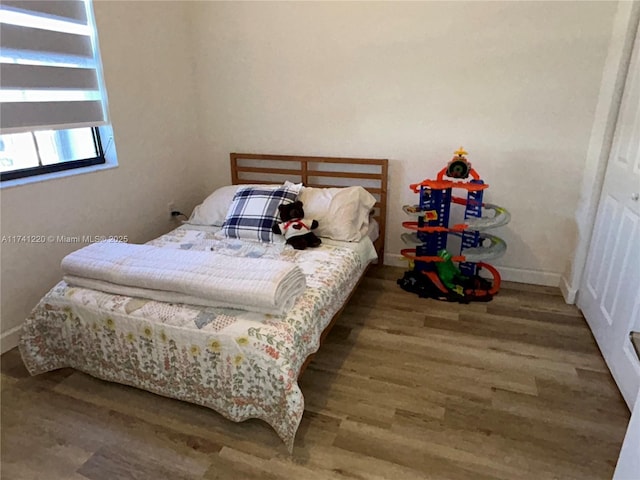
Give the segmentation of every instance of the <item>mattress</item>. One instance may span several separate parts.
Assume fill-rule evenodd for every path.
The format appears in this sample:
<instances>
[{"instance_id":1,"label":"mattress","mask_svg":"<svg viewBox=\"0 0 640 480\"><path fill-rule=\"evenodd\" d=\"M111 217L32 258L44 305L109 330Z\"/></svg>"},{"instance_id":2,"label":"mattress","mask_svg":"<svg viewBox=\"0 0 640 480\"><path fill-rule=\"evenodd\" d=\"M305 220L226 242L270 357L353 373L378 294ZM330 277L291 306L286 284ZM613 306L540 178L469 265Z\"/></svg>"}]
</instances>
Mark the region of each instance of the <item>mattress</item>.
<instances>
[{"instance_id":1,"label":"mattress","mask_svg":"<svg viewBox=\"0 0 640 480\"><path fill-rule=\"evenodd\" d=\"M134 386L163 395L212 408L234 422L258 417L270 424L291 450L304 409L304 399L297 382L299 372L306 358L318 349L321 333L346 300L369 263L376 258L375 250L368 236L358 243L327 241L319 248L299 251L282 244L268 244L217 238L216 228L185 225L148 243L159 247L213 251L226 255L251 259L270 258L296 263L305 274L307 288L287 315L278 316L227 308L201 307L111 294L83 288L71 287L62 281L46 294L25 321L19 346L25 365L32 375L64 367L72 367L102 379Z\"/></svg>"}]
</instances>

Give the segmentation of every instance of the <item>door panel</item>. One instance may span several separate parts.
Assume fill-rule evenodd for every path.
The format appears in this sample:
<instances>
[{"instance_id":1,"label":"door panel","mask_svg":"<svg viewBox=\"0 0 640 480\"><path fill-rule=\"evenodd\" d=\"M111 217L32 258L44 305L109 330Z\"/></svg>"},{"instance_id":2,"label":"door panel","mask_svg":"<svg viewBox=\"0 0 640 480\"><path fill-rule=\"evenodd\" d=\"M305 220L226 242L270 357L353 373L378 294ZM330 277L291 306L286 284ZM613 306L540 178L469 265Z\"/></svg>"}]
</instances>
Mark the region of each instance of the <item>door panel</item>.
<instances>
[{"instance_id":1,"label":"door panel","mask_svg":"<svg viewBox=\"0 0 640 480\"><path fill-rule=\"evenodd\" d=\"M636 217L627 209L623 209L622 218L619 224L619 228L616 233L615 244L611 252L611 260L607 282L604 289L603 298L601 305L601 309L607 320L610 325L612 324L612 319L618 316L615 307L625 286L622 282L623 273L628 270L631 247L637 221Z\"/></svg>"},{"instance_id":2,"label":"door panel","mask_svg":"<svg viewBox=\"0 0 640 480\"><path fill-rule=\"evenodd\" d=\"M610 243L612 239L612 225L616 223L615 216L617 211L615 198L607 197L601 207L601 211L598 217L598 222L594 231L594 236L592 242L595 242L589 256L587 272L588 282L588 286L591 292L594 297L601 290L604 277L604 271L606 267L606 257L605 252L610 249Z\"/></svg>"}]
</instances>

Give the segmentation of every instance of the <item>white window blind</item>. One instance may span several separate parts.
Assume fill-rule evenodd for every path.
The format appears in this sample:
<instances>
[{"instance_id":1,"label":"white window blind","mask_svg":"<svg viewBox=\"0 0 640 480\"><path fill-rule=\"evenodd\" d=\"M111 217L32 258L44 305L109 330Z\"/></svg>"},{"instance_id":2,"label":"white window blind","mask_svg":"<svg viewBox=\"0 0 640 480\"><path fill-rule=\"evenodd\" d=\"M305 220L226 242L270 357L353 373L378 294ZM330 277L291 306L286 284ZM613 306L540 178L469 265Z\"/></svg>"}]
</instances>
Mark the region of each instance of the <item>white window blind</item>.
<instances>
[{"instance_id":1,"label":"white window blind","mask_svg":"<svg viewBox=\"0 0 640 480\"><path fill-rule=\"evenodd\" d=\"M2 0L0 4L0 133L12 133L48 129L63 129L99 126L107 123L106 96L102 87L101 66L91 4L89 0Z\"/></svg>"}]
</instances>

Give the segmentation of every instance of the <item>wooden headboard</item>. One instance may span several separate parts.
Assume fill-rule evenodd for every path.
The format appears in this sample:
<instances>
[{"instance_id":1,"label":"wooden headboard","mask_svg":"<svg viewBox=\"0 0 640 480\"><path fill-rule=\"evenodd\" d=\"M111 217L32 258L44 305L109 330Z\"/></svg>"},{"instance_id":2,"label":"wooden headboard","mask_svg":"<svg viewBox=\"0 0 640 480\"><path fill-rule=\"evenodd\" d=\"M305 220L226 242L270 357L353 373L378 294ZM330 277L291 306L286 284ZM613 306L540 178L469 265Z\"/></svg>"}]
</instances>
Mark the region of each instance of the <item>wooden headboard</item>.
<instances>
[{"instance_id":1,"label":"wooden headboard","mask_svg":"<svg viewBox=\"0 0 640 480\"><path fill-rule=\"evenodd\" d=\"M383 263L385 233L386 229L388 159L377 159L307 156L230 153L232 184L264 183L282 183L286 180L296 183L302 182L305 186L322 188L360 185L370 192L377 199L373 217L378 221L380 233L375 245L379 258L379 264Z\"/></svg>"}]
</instances>

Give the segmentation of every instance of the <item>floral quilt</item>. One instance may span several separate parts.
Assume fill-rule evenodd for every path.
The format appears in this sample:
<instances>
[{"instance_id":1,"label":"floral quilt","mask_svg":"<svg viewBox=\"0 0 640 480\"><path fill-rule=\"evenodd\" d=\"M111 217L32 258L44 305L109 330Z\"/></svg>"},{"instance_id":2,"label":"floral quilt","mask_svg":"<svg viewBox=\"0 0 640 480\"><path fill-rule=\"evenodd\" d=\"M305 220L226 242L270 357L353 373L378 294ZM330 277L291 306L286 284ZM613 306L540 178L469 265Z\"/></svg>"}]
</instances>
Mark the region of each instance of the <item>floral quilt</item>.
<instances>
[{"instance_id":1,"label":"floral quilt","mask_svg":"<svg viewBox=\"0 0 640 480\"><path fill-rule=\"evenodd\" d=\"M227 308L215 308L166 303L71 287L62 281L43 297L24 323L19 349L27 369L33 375L65 367L72 367L102 379L134 386L166 396L210 407L235 422L258 417L271 425L290 450L304 410L304 399L297 382L298 373L306 358L317 350L321 333L345 301L373 256L361 255L352 247L323 244L320 248L298 251L288 246L217 238L213 231L182 227L149 243L160 247L206 250L229 255L246 257L248 261L257 261L261 258L273 258L296 263L305 273L307 287L288 314L281 317ZM373 253L373 245L367 245L365 250Z\"/></svg>"}]
</instances>

